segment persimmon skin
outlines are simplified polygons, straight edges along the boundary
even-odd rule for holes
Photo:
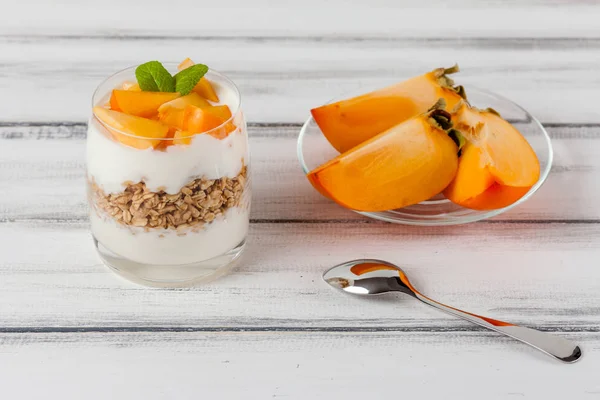
[[[425,74],[363,95],[312,109],[311,113],[324,135],[334,148],[342,153],[352,148],[386,130],[413,117],[426,112],[437,101],[441,98],[445,99],[448,109],[452,109],[462,98],[454,89],[442,86],[439,82],[440,70],[436,70]]]
[[[478,210],[490,210],[504,208],[514,203],[523,197],[532,187],[514,187],[502,185],[496,182],[489,187],[486,191],[475,197],[464,201],[460,205],[467,208]]]
[[[405,207],[429,199],[442,191],[454,177],[458,165],[457,146],[444,130],[432,126],[427,120],[428,116],[419,116],[404,122],[372,138],[310,172],[307,176],[312,185],[321,193],[344,207],[360,211],[381,211]]]

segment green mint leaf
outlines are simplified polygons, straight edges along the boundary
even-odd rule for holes
[[[182,95],[186,95],[190,93],[200,80],[208,71],[208,66],[201,64],[195,64],[179,72],[175,76],[175,91],[179,92]]]
[[[143,91],[166,92],[175,92],[175,80],[173,77],[159,61],[151,61],[140,65],[136,69],[135,74],[140,87]]]

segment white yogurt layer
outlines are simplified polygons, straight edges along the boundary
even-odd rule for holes
[[[117,224],[111,217],[101,218],[93,210],[90,214],[91,230],[96,239],[104,246],[113,252],[134,262],[157,265],[180,265],[194,263],[207,260],[221,255],[232,249],[241,243],[247,235],[249,223],[249,212],[247,208],[234,207],[227,210],[223,217],[217,219],[198,232],[188,232],[180,237],[175,230],[153,229],[146,232],[143,228],[127,227]]]
[[[248,164],[247,155],[247,141],[244,129],[239,129],[220,140],[204,133],[193,137],[191,144],[170,146],[164,151],[149,149],[140,150],[122,144],[108,137],[103,126],[94,118],[89,120],[87,143],[87,168],[88,178],[95,181],[107,194],[123,192],[125,182],[137,183],[144,180],[150,191],[157,192],[163,190],[170,194],[178,193],[185,184],[196,178],[217,179],[223,177],[233,178],[239,174],[243,166]]]
[[[205,134],[194,135],[190,145],[176,145],[167,147],[165,151],[156,151],[152,149],[141,150],[127,146],[113,139],[101,123],[93,116],[88,123],[87,150],[87,168],[88,178],[93,180],[103,189],[106,194],[123,192],[125,182],[137,183],[143,180],[151,191],[156,192],[162,190],[170,194],[175,194],[187,183],[196,178],[217,179],[223,177],[233,178],[239,174],[243,166],[248,164],[246,128],[240,115],[236,115],[237,130],[231,133],[224,140]],[[239,108],[239,101],[234,92],[213,81],[215,89],[221,100],[220,104],[227,104],[234,113]]]

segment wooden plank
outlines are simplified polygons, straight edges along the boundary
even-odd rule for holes
[[[0,126],[0,192],[11,194],[0,198],[0,221],[57,220],[85,221],[87,217],[84,188],[85,150],[84,141],[85,125]],[[254,203],[252,210],[252,219],[269,221],[280,220],[366,220],[362,217],[340,207],[316,193],[304,177],[296,157],[296,138],[299,126],[254,126],[250,128]],[[553,140],[555,160],[552,172],[547,182],[531,200],[496,218],[496,220],[572,220],[595,221],[600,219],[600,182],[597,178],[600,168],[600,126],[552,126],[548,128]]]
[[[106,77],[118,70],[145,60],[156,59],[178,61],[188,56],[201,59],[215,69],[224,71],[239,85],[246,114],[250,122],[303,122],[312,108],[348,91],[374,89],[424,72],[439,66],[461,65],[463,72],[457,79],[468,87],[474,85],[495,91],[516,101],[544,122],[562,122],[599,123],[600,118],[595,106],[600,84],[596,77],[600,59],[600,38],[580,39],[441,39],[436,40],[380,38],[355,39],[283,38],[258,40],[240,37],[218,39],[199,37],[121,38],[114,40],[91,37],[76,38],[64,37],[33,38],[29,37],[0,37],[0,88],[3,92],[16,94],[0,98],[4,121],[58,122],[62,121],[85,122],[90,113],[90,100],[95,87]]]
[[[101,264],[94,250],[86,222],[40,222],[0,224],[0,307],[0,327],[33,330],[43,327],[106,328],[130,328],[191,327],[217,330],[231,328],[276,330],[282,328],[397,328],[412,330],[474,330],[472,326],[405,298],[400,302],[392,296],[375,299],[364,299],[342,295],[331,289],[320,278],[326,268],[353,258],[382,258],[403,265],[416,285],[435,299],[488,316],[556,331],[597,332],[600,321],[599,269],[593,261],[600,256],[597,240],[600,224],[479,224],[431,229],[387,224],[333,223],[252,223],[247,253],[234,273],[214,283],[189,290],[150,290],[121,280]]]
[[[374,36],[388,37],[398,35],[412,37],[485,36],[597,37],[600,31],[596,19],[598,7],[596,2],[587,0],[556,0],[552,1],[534,0],[521,1],[517,0],[455,0],[450,8],[448,3],[438,0],[421,3],[408,0],[375,0],[368,3],[349,3],[343,0],[330,0],[324,1],[308,0],[301,3],[291,0],[254,0],[251,5],[243,0],[231,0],[224,4],[193,0],[180,0],[170,5],[170,11],[178,18],[165,18],[165,10],[160,7],[150,7],[140,0],[124,2],[111,0],[95,3],[70,2],[69,7],[57,7],[43,0],[31,0],[11,5],[11,13],[0,14],[0,34],[46,35],[51,34],[74,35],[100,35],[118,37],[125,35],[172,35],[265,36],[314,35],[325,36],[329,35]]]
[[[93,333],[70,333],[0,334],[0,392],[4,398],[35,399],[47,397],[48,393],[60,393],[61,398],[96,400],[115,398],[171,399],[176,398],[255,399],[279,398],[294,399],[351,399],[409,397],[456,399],[480,399],[483,392],[487,400],[502,400],[522,397],[536,399],[556,398],[597,399],[600,392],[600,382],[592,376],[600,367],[600,359],[592,355],[600,350],[599,333],[567,335],[582,344],[590,354],[579,363],[567,366],[558,363],[521,344],[490,333],[476,332],[463,334],[410,332],[328,333],[207,333],[200,332]]]

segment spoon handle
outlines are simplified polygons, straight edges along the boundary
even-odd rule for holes
[[[467,312],[442,304],[414,291],[416,298],[428,305],[473,323],[505,335],[513,338],[531,346],[561,361],[568,363],[572,363],[580,359],[582,355],[581,348],[573,342],[548,333],[481,316]]]

